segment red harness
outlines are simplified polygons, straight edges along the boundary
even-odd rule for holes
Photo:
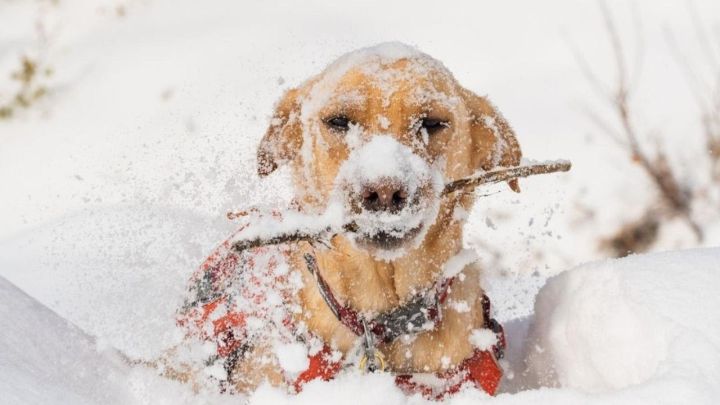
[[[309,271],[314,275],[320,292],[328,306],[342,324],[359,336],[363,336],[365,332],[365,324],[376,338],[386,343],[392,342],[395,338],[403,333],[412,333],[413,329],[429,320],[437,327],[440,322],[440,305],[447,299],[448,288],[455,278],[441,280],[427,295],[414,300],[386,314],[382,314],[367,323],[361,322],[362,317],[350,306],[341,306],[320,274],[312,256],[305,256]],[[491,318],[491,307],[489,298],[483,294],[482,303],[484,322],[484,328],[492,330],[496,337],[496,343],[488,350],[476,350],[457,367],[434,374],[443,384],[430,384],[421,381],[411,374],[400,374],[395,377],[396,385],[409,394],[418,393],[429,399],[442,400],[445,396],[457,393],[466,383],[471,383],[491,395],[495,395],[503,373],[497,361],[503,357],[506,344],[503,328],[495,319]],[[341,361],[331,361],[329,346],[325,345],[322,351],[310,358],[310,366],[294,382],[295,389],[299,392],[304,384],[314,379],[320,378],[327,381],[333,378],[341,369]],[[428,303],[427,307],[419,307],[418,303]],[[427,297],[435,297],[428,301]]]
[[[215,343],[217,355],[213,357],[214,361],[221,361],[226,371],[231,375],[235,364],[251,346],[253,336],[248,327],[251,319],[258,319],[278,326],[286,340],[291,336],[300,337],[290,311],[278,318],[278,307],[266,308],[269,294],[279,294],[282,302],[291,302],[296,291],[291,286],[288,270],[278,270],[288,253],[286,249],[279,247],[265,247],[242,252],[232,250],[231,238],[212,253],[190,280],[190,296],[178,315],[178,324],[186,329],[188,335]],[[425,294],[417,296],[401,307],[367,320],[351,307],[340,304],[318,270],[314,257],[307,255],[307,269],[314,275],[319,290],[328,306],[342,324],[358,336],[367,336],[365,326],[375,340],[387,343],[404,334],[422,333],[432,324],[435,329],[441,322],[440,304],[444,303],[453,278],[442,280]],[[485,328],[496,334],[496,344],[485,350],[476,349],[471,356],[455,367],[432,375],[396,374],[396,384],[407,393],[420,393],[428,399],[439,399],[457,392],[468,382],[491,395],[495,394],[503,373],[497,361],[504,356],[505,340],[501,325],[490,317],[490,300],[484,295],[482,302]],[[323,344],[321,350],[309,356],[309,367],[287,383],[299,392],[304,384],[314,379],[331,380],[342,370],[343,361],[327,344]],[[221,380],[221,389],[232,389]],[[240,282],[236,280],[238,274],[245,276]],[[274,318],[263,312],[273,312]]]

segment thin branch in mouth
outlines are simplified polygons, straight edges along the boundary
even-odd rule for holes
[[[570,161],[556,161],[548,163],[541,163],[500,169],[481,173],[445,184],[444,188],[441,194],[443,196],[458,191],[468,192],[479,186],[486,184],[491,184],[535,175],[569,171],[571,167]],[[279,233],[270,237],[262,237],[238,240],[233,243],[232,249],[237,252],[241,252],[245,250],[263,246],[274,245],[296,242],[322,243],[341,233],[357,233],[361,231],[357,223],[353,221],[349,221],[340,227],[336,228],[329,226],[320,231],[309,232],[301,230],[290,232]]]
[[[473,189],[478,186],[486,184],[491,184],[534,175],[558,172],[566,172],[570,170],[572,164],[568,161],[561,160],[553,162],[506,168],[486,172],[454,181],[446,184],[441,195],[446,195],[458,190],[465,189]]]

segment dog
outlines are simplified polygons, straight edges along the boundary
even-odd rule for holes
[[[412,47],[398,43],[388,43],[348,53],[299,86],[287,91],[277,104],[269,126],[257,149],[257,172],[262,178],[287,165],[294,185],[294,207],[305,215],[322,215],[333,207],[356,224],[353,233],[335,235],[324,247],[298,241],[274,251],[265,249],[249,257],[233,253],[228,241],[210,257],[191,281],[193,296],[182,309],[180,325],[206,331],[187,335],[216,342],[210,351],[214,359],[222,359],[222,367],[204,372],[222,381],[224,390],[248,392],[264,381],[300,390],[303,383],[315,378],[329,379],[349,363],[360,363],[365,370],[383,369],[396,375],[399,386],[410,391],[419,387],[425,396],[436,397],[458,390],[459,382],[471,381],[491,394],[496,390],[501,370],[497,367],[498,325],[489,318],[489,304],[483,292],[476,257],[462,247],[463,225],[475,199],[471,192],[442,193],[443,185],[481,171],[520,165],[521,151],[511,126],[488,100],[462,87],[443,64]],[[278,356],[278,343],[247,332],[249,308],[219,309],[229,301],[221,290],[232,284],[221,277],[229,277],[242,287],[265,284],[264,296],[241,291],[244,306],[277,304],[291,307],[278,319],[258,322],[257,332],[285,327],[283,348]],[[455,378],[453,387],[439,391],[412,380],[413,376],[427,373]],[[273,271],[266,284],[254,277],[238,279],[234,273],[251,274],[259,266]],[[197,381],[198,367],[165,372],[179,379]],[[286,367],[287,359],[298,343],[307,349],[300,351],[301,367]],[[516,179],[508,182],[513,191],[520,191]],[[275,289],[284,291],[278,298]]]

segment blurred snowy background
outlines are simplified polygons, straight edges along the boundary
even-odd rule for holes
[[[526,157],[539,160],[565,158],[575,164],[571,173],[522,180],[522,194],[512,194],[504,187],[484,189],[466,229],[466,244],[477,249],[486,267],[490,292],[502,321],[530,315],[537,290],[548,277],[583,262],[637,252],[720,245],[720,1],[591,1],[491,1],[312,1],[66,0],[29,1],[0,0],[0,275],[105,345],[137,357],[151,358],[178,340],[172,318],[190,273],[233,228],[224,213],[234,209],[289,200],[286,171],[260,181],[255,173],[255,148],[268,123],[273,104],[286,89],[295,86],[347,51],[391,40],[406,42],[442,61],[465,87],[490,97],[514,127]],[[642,153],[633,149],[620,115],[617,94],[621,77],[627,77],[629,120]],[[619,69],[613,32],[617,33],[623,63]],[[657,180],[674,178],[670,185]]]

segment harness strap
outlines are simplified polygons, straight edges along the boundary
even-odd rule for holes
[[[321,351],[309,357],[309,367],[299,375],[293,383],[293,386],[296,392],[300,392],[304,384],[315,379],[319,378],[325,381],[331,380],[341,369],[341,362],[332,360],[332,350],[328,345],[324,345]]]
[[[425,399],[441,400],[460,391],[465,384],[470,383],[491,395],[495,395],[503,374],[502,370],[491,351],[485,350],[475,350],[472,356],[466,359],[456,368],[443,373],[437,373],[436,377],[444,381],[444,385],[434,386],[417,380],[414,375],[409,374],[397,375],[395,379],[396,385],[408,394],[420,393]]]
[[[386,343],[390,343],[403,334],[416,333],[428,329],[429,325],[436,325],[441,318],[440,306],[446,298],[448,289],[455,278],[443,279],[425,293],[416,296],[407,303],[388,312],[381,314],[370,320],[366,320],[355,310],[349,306],[340,304],[318,270],[317,261],[313,255],[306,253],[304,257],[308,271],[314,276],[320,293],[329,308],[340,322],[358,336],[363,336],[365,332],[365,323],[377,340]]]
[[[308,270],[315,279],[321,295],[330,309],[339,321],[357,335],[368,339],[366,332],[368,329],[378,340],[389,343],[402,334],[417,332],[429,321],[435,323],[440,317],[439,305],[445,300],[453,278],[441,280],[433,291],[416,297],[406,304],[394,310],[380,315],[368,322],[353,309],[338,302],[329,286],[320,274],[315,257],[310,254],[304,254]],[[409,394],[419,393],[428,399],[441,400],[447,396],[457,393],[466,383],[471,383],[491,395],[495,394],[503,374],[502,368],[498,365],[498,360],[503,358],[506,344],[503,328],[491,315],[491,306],[489,298],[484,293],[481,302],[484,322],[483,327],[492,331],[496,336],[497,341],[492,347],[486,350],[475,349],[472,356],[463,361],[458,367],[436,374],[444,383],[441,387],[435,387],[416,380],[412,374],[396,375],[396,385]],[[326,344],[322,351],[310,358],[310,367],[298,377],[294,385],[296,391],[300,391],[304,383],[316,378],[328,380],[340,371],[340,362],[331,360],[329,348]]]
[[[464,360],[457,368],[449,370],[443,373],[437,373],[437,377],[446,380],[445,386],[438,388],[415,380],[414,376],[409,374],[396,376],[396,385],[409,394],[420,393],[427,399],[442,400],[447,396],[457,393],[465,383],[472,383],[492,396],[496,393],[503,375],[503,371],[497,361],[503,358],[506,345],[504,331],[500,323],[491,317],[491,304],[486,294],[482,296],[482,305],[484,320],[484,328],[492,330],[496,336],[496,342],[490,349],[484,350],[476,349],[471,357]]]
[[[491,349],[485,350],[476,349],[470,357],[466,359],[457,367],[434,375],[444,383],[440,386],[432,386],[416,379],[414,375],[410,374],[396,375],[395,380],[396,385],[408,394],[420,393],[425,399],[441,400],[460,391],[465,384],[470,383],[491,395],[495,395],[504,372],[497,361],[502,358],[506,343],[503,328],[497,321],[489,317],[490,310],[489,299],[484,295],[483,300],[483,307],[486,327],[494,328],[497,338],[497,342]],[[319,378],[327,381],[333,378],[341,369],[341,362],[332,358],[332,350],[325,344],[322,350],[309,358],[309,367],[294,381],[293,386],[297,392],[301,391],[303,385],[312,380]]]

